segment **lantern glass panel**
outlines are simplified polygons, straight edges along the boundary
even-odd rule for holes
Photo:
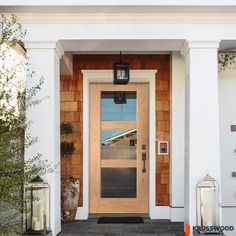
[[[198,185],[197,186],[197,225],[200,226],[219,226],[219,185],[217,181],[213,178],[211,176],[207,175],[203,180],[199,181]]]
[[[126,80],[127,79],[127,75],[125,69],[118,69],[117,72],[117,79],[122,80]]]
[[[201,188],[201,193],[200,191],[201,197],[201,216],[202,214],[201,221],[201,225],[206,226],[217,226],[218,224],[218,199],[216,191],[217,191],[216,188]]]

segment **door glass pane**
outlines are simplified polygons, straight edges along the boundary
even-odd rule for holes
[[[135,198],[136,196],[136,168],[102,168],[101,171],[101,197],[104,198]]]
[[[135,121],[136,119],[136,92],[132,91],[133,92],[127,91],[129,92],[114,92],[106,91],[102,92],[101,93],[101,121]]]
[[[125,130],[111,130],[103,129],[101,132],[101,159],[128,159],[132,160],[136,159],[136,155],[137,135],[137,129]]]

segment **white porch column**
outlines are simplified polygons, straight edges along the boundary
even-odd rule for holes
[[[58,43],[54,42],[46,43],[26,43],[27,52],[30,60],[30,69],[36,73],[33,77],[33,79],[28,79],[27,83],[27,87],[30,87],[36,84],[40,77],[44,77],[44,83],[40,92],[37,96],[37,98],[41,98],[49,96],[39,104],[29,109],[27,113],[28,119],[33,122],[30,128],[31,137],[38,137],[38,142],[32,146],[27,154],[28,159],[29,157],[38,153],[42,154],[44,158],[56,164],[58,164],[60,160],[60,65],[60,58],[63,52]],[[47,174],[44,178],[49,183],[51,196],[50,197],[51,216],[50,219],[52,232],[53,236],[57,234],[61,231],[61,215],[60,211],[61,207],[60,200],[60,166],[59,164],[57,170],[51,174]]]
[[[205,176],[207,172],[220,183],[220,155],[219,132],[219,120],[218,97],[218,78],[217,55],[217,49],[219,45],[219,41],[207,42],[199,42],[187,41],[183,47],[182,53],[185,57],[186,76],[185,119],[185,204],[184,202],[185,212],[184,216],[185,220],[185,224],[190,224],[191,230],[192,232],[192,226],[196,226],[196,186],[199,180]]]

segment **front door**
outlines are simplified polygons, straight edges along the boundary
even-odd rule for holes
[[[148,199],[149,193],[148,186],[149,164],[148,156],[149,138],[149,91],[147,83],[131,83],[127,85],[116,85],[105,83],[90,83],[90,156],[89,167],[90,173],[89,177],[90,189],[89,188],[90,213],[148,213]]]

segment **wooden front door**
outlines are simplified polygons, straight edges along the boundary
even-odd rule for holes
[[[147,83],[131,83],[127,85],[116,85],[105,83],[90,83],[90,159],[89,164],[90,168],[89,181],[89,203],[90,213],[148,213],[148,202],[149,192],[148,187],[149,165],[148,155],[149,139],[149,91]]]

